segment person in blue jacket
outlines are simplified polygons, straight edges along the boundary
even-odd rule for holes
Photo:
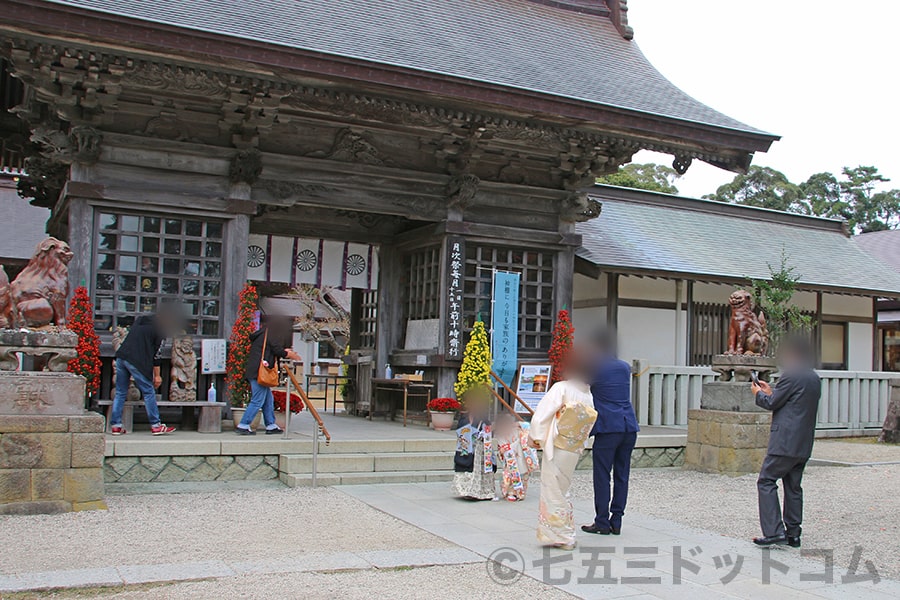
[[[598,415],[597,420],[591,433],[593,440],[592,450],[594,495],[596,516],[593,523],[581,527],[586,533],[619,535],[627,501],[631,460],[631,455],[636,443],[639,428],[631,401],[630,387],[632,374],[630,364],[616,357],[616,337],[612,330],[601,330],[594,335],[597,357],[595,372],[591,385],[594,405]]]

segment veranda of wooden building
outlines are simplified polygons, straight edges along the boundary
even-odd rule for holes
[[[95,301],[98,328],[108,342],[109,330],[153,309],[163,297],[178,297],[190,307],[195,337],[226,337],[234,320],[238,293],[248,277],[282,286],[303,280],[312,259],[298,257],[310,240],[343,245],[338,272],[323,274],[354,290],[351,347],[398,371],[423,368],[441,395],[450,395],[468,329],[476,317],[490,318],[490,275],[495,268],[522,273],[518,342],[520,359],[545,357],[557,310],[572,303],[575,254],[582,240],[575,224],[599,217],[602,206],[587,193],[597,176],[615,171],[642,148],[670,154],[679,173],[696,160],[741,172],[777,138],[721,114],[686,95],[655,70],[637,48],[622,0],[432,0],[354,1],[120,0],[4,1],[0,35],[5,90],[18,121],[4,120],[3,140],[10,155],[31,158],[28,177],[44,177],[40,202],[53,209],[48,231],[67,239],[76,254],[69,268],[72,286],[85,283]],[[450,294],[449,250],[458,242],[465,260],[459,294]],[[375,261],[379,265],[374,281],[347,283],[366,269]],[[262,266],[285,263],[286,276]]]

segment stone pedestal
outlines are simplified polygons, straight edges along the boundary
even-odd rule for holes
[[[749,384],[732,382],[710,382],[704,384],[701,399],[701,408],[688,411],[688,436],[684,467],[688,469],[725,474],[735,476],[758,472],[766,453],[772,414],[757,407]]]
[[[891,395],[888,408],[879,441],[886,443],[900,444],[900,379],[893,379],[891,382]]]
[[[67,373],[41,372],[5,372],[0,372],[0,514],[39,514],[107,508],[104,499],[103,462],[105,449],[104,420],[101,415],[83,409],[85,383],[82,377]]]

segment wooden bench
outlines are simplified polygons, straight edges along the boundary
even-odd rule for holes
[[[182,427],[186,429],[194,428],[194,409],[199,408],[200,412],[199,424],[197,422],[197,431],[201,433],[221,433],[222,410],[227,404],[223,402],[191,401],[183,402],[157,401],[159,408],[172,407],[182,407]],[[144,407],[143,401],[126,401],[123,408],[122,423],[128,433],[133,431],[133,419],[135,407]],[[98,406],[107,406],[107,430],[109,430],[113,400],[98,400]]]

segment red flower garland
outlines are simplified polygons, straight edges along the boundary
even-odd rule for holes
[[[101,373],[100,340],[95,330],[94,324],[92,303],[86,287],[80,286],[75,289],[68,311],[67,328],[78,335],[78,343],[76,348],[77,356],[68,363],[68,372],[83,376],[86,380],[86,393],[89,398],[98,393],[100,388]]]
[[[286,395],[286,391],[283,390],[273,389],[274,407],[276,411],[285,412]],[[304,408],[304,404],[301,398],[298,394],[291,392],[291,412],[295,414],[301,412]]]
[[[245,377],[246,368],[250,349],[250,336],[253,331],[253,326],[259,297],[255,286],[247,283],[239,294],[239,301],[238,314],[230,336],[226,366],[226,376],[231,404],[236,407],[244,406],[250,394],[250,386]]]
[[[557,322],[553,331],[553,335],[551,345],[549,352],[549,359],[553,368],[552,367],[551,381],[556,382],[562,380],[565,374],[568,359],[573,347],[574,335],[574,327],[571,322],[568,310],[562,310],[558,312]]]

